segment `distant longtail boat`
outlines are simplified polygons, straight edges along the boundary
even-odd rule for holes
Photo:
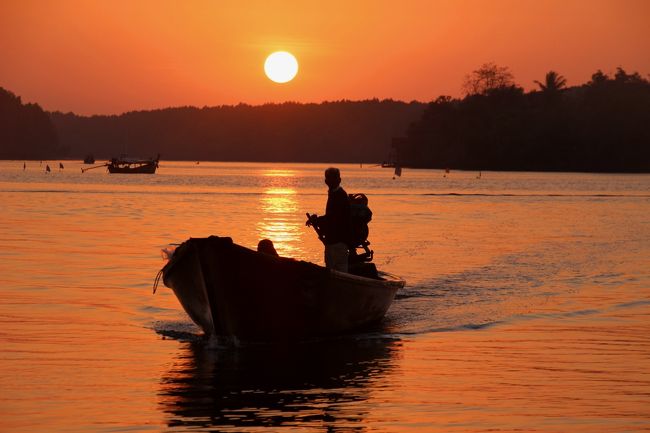
[[[81,169],[82,173],[88,170],[103,167],[107,167],[109,173],[118,173],[129,174],[133,173],[150,174],[154,174],[159,165],[160,154],[155,159],[151,158],[147,159],[128,158],[126,155],[122,155],[118,158],[113,158],[107,163],[92,167]]]
[[[147,159],[139,159],[129,158],[123,155],[118,158],[112,158],[107,166],[109,173],[137,173],[154,174],[159,165],[159,161],[160,155],[158,155],[156,159],[151,158]]]

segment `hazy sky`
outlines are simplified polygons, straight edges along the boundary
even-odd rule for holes
[[[125,111],[185,105],[206,106],[243,103],[255,104],[290,101],[319,102],[325,100],[382,98],[429,101],[442,94],[460,96],[463,77],[486,61],[510,67],[518,83],[528,90],[551,69],[565,75],[569,85],[585,83],[598,68],[609,74],[619,66],[646,76],[650,73],[650,0],[515,0],[283,1],[213,1],[115,0],[97,1],[0,0],[0,86],[49,110],[71,111],[81,114],[118,114]],[[277,50],[288,50],[296,56],[301,67],[295,80],[286,84],[272,83],[264,74],[263,65],[266,55]]]

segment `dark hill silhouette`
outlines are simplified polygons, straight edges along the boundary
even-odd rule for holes
[[[57,134],[49,117],[38,104],[23,104],[20,97],[0,87],[0,159],[50,159],[66,152],[59,147]]]
[[[285,103],[256,106],[245,105],[196,108],[186,107],[130,112],[117,116],[96,116],[86,117],[73,114],[51,113],[51,117],[64,144],[69,147],[71,157],[81,158],[90,152],[99,158],[107,158],[123,153],[144,156],[161,154],[164,159],[229,161],[378,162],[386,158],[390,150],[391,137],[402,134],[409,124],[420,116],[426,105],[418,102],[407,103],[390,100],[373,100],[361,101],[341,101],[316,104]]]

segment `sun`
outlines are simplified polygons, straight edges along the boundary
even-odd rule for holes
[[[284,51],[279,51],[271,54],[267,57],[264,66],[265,73],[269,79],[277,83],[285,83],[291,81],[296,75],[298,71],[298,63],[295,57],[291,53]]]

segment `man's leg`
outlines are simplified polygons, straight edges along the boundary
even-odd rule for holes
[[[326,267],[332,269],[343,272],[348,272],[348,249],[346,243],[338,243],[336,244],[325,245],[325,259]]]

